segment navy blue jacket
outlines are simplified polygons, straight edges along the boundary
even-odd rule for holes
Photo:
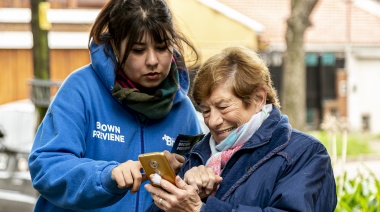
[[[309,211],[324,212],[334,211],[337,202],[335,181],[329,155],[321,142],[311,136],[291,128],[287,116],[281,114],[279,109],[273,106],[273,110],[258,130],[229,160],[221,174],[223,180],[214,197],[207,197],[201,211],[275,211],[296,211],[305,212]],[[192,167],[205,164],[211,153],[209,145],[210,133],[192,149],[180,172],[181,176]]]

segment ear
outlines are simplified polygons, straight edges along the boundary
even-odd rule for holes
[[[253,95],[255,95],[254,99],[255,105],[256,103],[257,112],[261,111],[262,107],[264,107],[266,104],[267,93],[265,89],[266,88],[259,88],[257,92]]]

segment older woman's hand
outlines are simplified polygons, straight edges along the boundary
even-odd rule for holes
[[[200,197],[202,199],[206,197],[217,189],[223,178],[219,176],[214,174],[213,170],[202,165],[201,166],[195,167],[192,168],[185,173],[184,180],[187,184],[191,185],[197,190]]]
[[[200,211],[202,206],[202,202],[200,198],[197,193],[197,191],[194,187],[189,185],[178,176],[176,176],[175,185],[171,184],[169,181],[162,179],[160,184],[161,188],[152,186],[151,184],[147,184],[144,186],[147,191],[150,192],[156,206],[165,211],[182,211],[186,212],[187,211],[191,212],[196,211]]]

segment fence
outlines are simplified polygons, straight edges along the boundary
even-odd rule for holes
[[[0,104],[23,99],[29,98],[30,93],[31,83],[30,79],[33,79],[33,66],[32,53],[30,49],[0,49],[0,65],[1,69],[0,86]],[[86,49],[52,49],[50,52],[50,79],[54,82],[52,87],[56,87],[55,82],[63,81],[70,73],[80,67],[89,63],[90,62],[88,50]],[[55,90],[52,90],[52,94],[54,94]]]

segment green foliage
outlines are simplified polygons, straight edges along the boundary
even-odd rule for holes
[[[336,180],[338,201],[335,212],[380,212],[380,182],[371,170],[367,168],[365,172],[358,170],[357,176],[349,179],[346,172],[342,175],[336,176]],[[370,141],[376,140],[380,140],[380,135],[360,134],[351,133],[347,135],[347,151],[346,153],[347,157],[376,153],[370,146]],[[331,157],[332,154],[334,139],[336,143],[336,152],[338,157],[342,157],[343,135],[341,132],[334,135],[332,132],[329,133],[325,131],[315,131],[309,133],[321,141],[326,147]]]
[[[364,174],[364,173],[359,174],[356,178],[352,179],[348,179],[347,173],[336,178],[337,186],[337,190],[338,202],[335,211],[338,212],[380,212],[380,182],[372,172],[368,169],[368,173]]]
[[[348,135],[347,142],[347,156],[356,156],[360,155],[373,153],[370,147],[369,142],[370,140],[375,139],[375,136],[372,136],[368,134],[361,134],[351,133]],[[311,132],[308,132],[322,142],[326,147],[330,155],[332,154],[333,139],[333,135],[325,131],[315,131]],[[337,154],[338,156],[342,155],[342,148],[343,136],[341,133],[337,133],[336,136],[336,144]]]
[[[380,140],[380,134],[378,134],[373,137],[377,140]]]

